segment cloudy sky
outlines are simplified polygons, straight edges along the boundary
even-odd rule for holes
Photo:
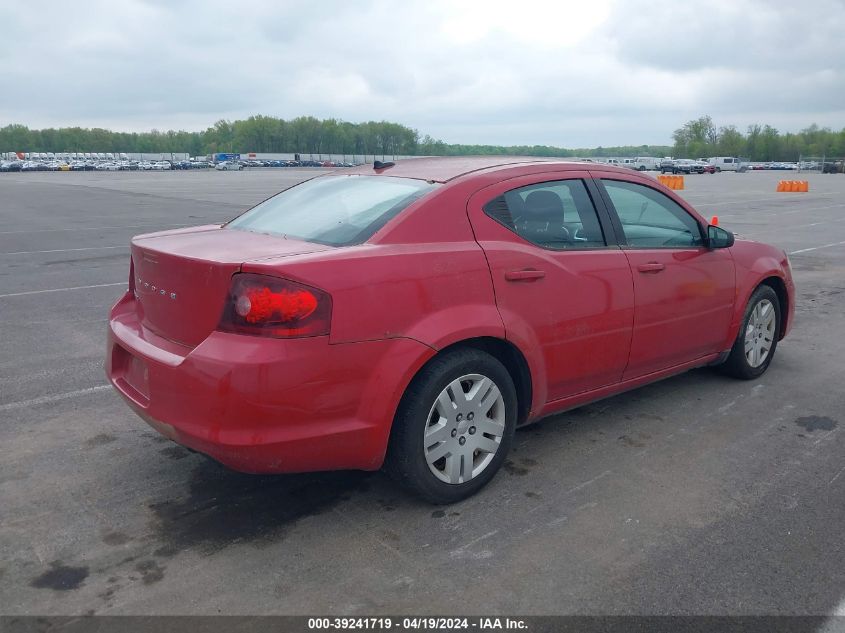
[[[309,0],[161,0],[5,1],[0,2],[0,126],[13,122],[35,127],[79,125],[125,130],[204,129],[217,120],[264,114],[288,118],[310,115],[355,121],[391,119],[451,143],[540,144],[574,147],[670,143],[672,131],[690,119],[709,113],[717,125],[768,123],[783,131],[796,131],[813,122],[839,129],[845,127],[845,0],[726,0],[647,2],[624,0],[541,1],[455,0]]]

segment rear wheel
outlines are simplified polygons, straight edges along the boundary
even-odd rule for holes
[[[495,358],[479,350],[466,348],[448,352],[432,360],[414,380],[405,393],[395,418],[385,465],[387,470],[398,482],[431,502],[438,504],[453,503],[474,494],[491,480],[502,464],[512,441],[517,415],[517,400],[514,384],[506,368]]]
[[[769,285],[761,285],[753,293],[748,303],[740,330],[727,360],[721,368],[725,373],[741,379],[754,379],[762,375],[767,369],[774,355],[777,346],[781,320],[779,300],[774,290]]]

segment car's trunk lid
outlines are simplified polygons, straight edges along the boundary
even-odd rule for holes
[[[232,275],[239,271],[243,262],[252,259],[274,256],[281,257],[330,249],[323,245],[212,225],[138,236],[133,238],[131,247],[134,285],[137,308],[142,324],[156,334],[178,343],[193,347],[203,341],[217,326],[229,291]]]

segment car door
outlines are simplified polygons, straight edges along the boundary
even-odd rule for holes
[[[617,245],[607,216],[599,213],[593,201],[599,194],[585,172],[566,171],[519,177],[490,186],[475,193],[468,202],[468,212],[476,238],[486,255],[491,272],[497,304],[508,338],[534,357],[545,376],[534,388],[545,391],[545,402],[619,382],[628,358],[633,320],[633,295],[631,273],[626,257]]]
[[[624,253],[628,257],[633,275],[635,303],[634,323],[630,357],[623,379],[627,380],[682,364],[721,351],[729,332],[736,292],[734,262],[729,249],[710,250],[705,246],[704,229],[699,220],[679,203],[647,182],[624,177],[596,174]]]

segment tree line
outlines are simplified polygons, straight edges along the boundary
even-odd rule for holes
[[[673,155],[679,158],[695,158],[717,156],[737,156],[753,161],[796,161],[801,157],[845,157],[845,128],[838,132],[813,124],[796,133],[782,133],[770,125],[753,124],[748,126],[745,134],[732,125],[716,127],[710,116],[703,116],[685,124],[673,133]]]
[[[547,145],[514,146],[450,144],[398,123],[383,121],[353,123],[332,118],[326,119],[304,116],[288,120],[269,116],[258,115],[235,121],[220,120],[206,130],[196,132],[182,131],[117,132],[100,128],[83,128],[79,127],[32,129],[20,124],[11,124],[0,128],[0,151],[69,152],[73,151],[151,153],[187,152],[191,155],[205,155],[217,152],[239,152],[365,155],[495,155],[499,154],[568,157],[645,156],[691,158],[714,156],[738,156],[757,161],[774,160],[796,160],[801,156],[845,156],[845,129],[839,132],[813,125],[797,133],[782,133],[768,125],[752,124],[744,134],[732,125],[717,128],[709,115],[690,121],[673,133],[674,146],[649,145],[571,149]]]
[[[21,124],[13,124],[0,128],[0,151],[65,152],[83,151],[94,152],[164,153],[185,152],[195,156],[221,152],[299,153],[308,154],[411,155],[419,153],[421,145],[417,131],[402,125],[385,121],[377,122],[352,123],[335,119],[319,119],[308,116],[287,120],[268,116],[256,115],[244,120],[229,121],[221,120],[205,130],[197,132],[182,131],[116,132],[100,128],[69,127],[65,128],[31,129]]]

